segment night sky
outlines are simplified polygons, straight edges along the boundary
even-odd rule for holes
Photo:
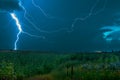
[[[96,51],[100,51],[100,50],[104,51],[115,50],[120,50],[120,0],[34,0],[34,4],[31,0],[18,0],[20,1],[14,0],[0,0],[0,49],[14,49],[14,43],[17,37],[18,29],[16,25],[14,20],[11,18],[10,13],[15,13],[20,22],[23,31],[29,33],[33,35],[45,37],[45,39],[40,37],[33,37],[26,34],[21,34],[19,40],[17,44],[18,50],[31,50],[48,51],[69,52]],[[20,6],[22,5],[23,7]],[[25,12],[26,9],[26,14]]]

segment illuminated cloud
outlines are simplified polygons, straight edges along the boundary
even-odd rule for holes
[[[11,11],[17,10],[21,10],[22,9],[19,4],[19,0],[0,0],[0,11],[13,12]]]
[[[106,41],[119,40],[120,40],[120,26],[116,25],[112,25],[114,26],[106,26],[100,29],[105,31],[103,33],[103,37]]]

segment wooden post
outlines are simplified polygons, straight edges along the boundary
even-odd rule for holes
[[[68,70],[69,66],[67,64],[67,78],[69,75],[68,74]]]
[[[73,80],[74,71],[73,64],[71,67],[71,80]]]

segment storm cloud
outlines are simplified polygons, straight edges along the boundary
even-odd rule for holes
[[[6,11],[11,12],[15,10],[21,10],[22,9],[19,4],[19,0],[0,0],[0,11]]]

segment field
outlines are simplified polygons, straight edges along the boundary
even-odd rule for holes
[[[31,52],[25,52],[21,51],[13,52],[15,51],[10,51],[8,52],[0,52],[0,80],[120,80],[120,54],[119,52],[107,53],[80,53],[60,54],[55,53]]]

